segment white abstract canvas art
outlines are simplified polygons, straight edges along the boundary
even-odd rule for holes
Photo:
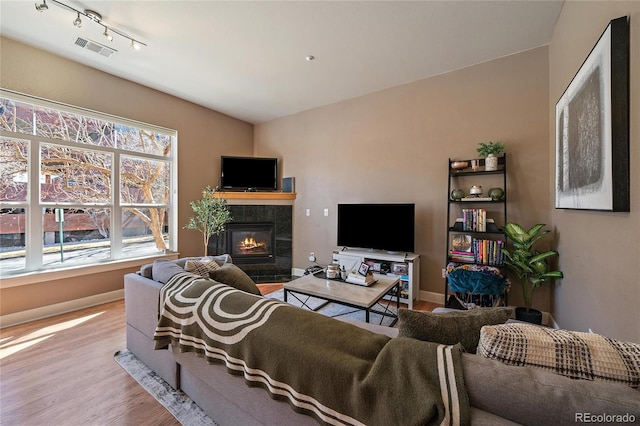
[[[620,45],[619,27],[612,28],[612,24],[624,22],[615,19],[607,28],[556,105],[556,208],[624,211],[624,189],[628,194],[628,81],[625,94],[621,99],[620,82],[612,80],[621,78],[619,58],[613,52],[625,47]],[[626,101],[626,117],[618,104]],[[619,167],[626,168],[626,189],[624,176]],[[626,195],[626,207],[628,212],[628,195]],[[628,54],[626,76],[628,80]]]

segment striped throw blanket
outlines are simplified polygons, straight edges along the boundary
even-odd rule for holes
[[[161,291],[161,314],[155,335],[156,349],[166,348],[169,343],[183,351],[194,352],[212,363],[223,363],[230,372],[244,376],[247,385],[264,387],[275,399],[287,401],[295,411],[314,416],[321,424],[340,425],[384,425],[469,424],[468,399],[462,378],[460,346],[445,346],[402,337],[392,339],[328,317],[291,306],[275,300],[249,294],[211,280],[180,273],[173,277]]]
[[[537,367],[575,379],[592,380],[600,380],[621,383],[640,390],[640,344],[615,340],[597,334],[554,329],[526,324],[504,324],[495,326],[485,326],[481,330],[478,352],[485,357],[498,360],[511,365]]]

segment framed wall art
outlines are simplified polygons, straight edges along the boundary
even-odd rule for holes
[[[627,212],[630,207],[629,181],[630,177],[629,152],[629,22],[626,16],[611,21],[582,65],[557,103],[555,113],[556,158],[555,207],[562,209],[577,209]]]

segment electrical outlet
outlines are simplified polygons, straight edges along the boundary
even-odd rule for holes
[[[315,263],[316,259],[314,252],[310,252],[309,257],[308,255],[308,260]]]
[[[442,278],[445,278],[446,276],[446,271],[443,267],[442,272]]]

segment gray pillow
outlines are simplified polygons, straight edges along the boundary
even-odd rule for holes
[[[216,270],[210,271],[209,276],[212,279],[218,282],[226,284],[240,290],[257,295],[261,295],[260,291],[252,279],[243,271],[233,263],[226,263]]]
[[[152,279],[161,283],[166,284],[172,277],[178,273],[183,273],[186,271],[175,263],[177,262],[171,260],[159,259],[154,261],[152,268]]]
[[[404,309],[399,310],[399,336],[414,338],[420,340],[450,345],[461,343],[467,352],[475,353],[480,337],[480,331],[483,326],[501,324],[505,323],[512,314],[512,308],[478,308],[465,311],[438,313],[415,311]]]
[[[506,365],[499,361],[488,359],[480,355],[463,354],[464,383],[472,406],[520,424],[561,425],[573,425],[588,422],[578,420],[577,415],[585,416],[589,413],[606,413],[611,416],[627,414],[640,419],[640,399],[638,391],[624,384],[599,381],[576,380],[537,368]]]

